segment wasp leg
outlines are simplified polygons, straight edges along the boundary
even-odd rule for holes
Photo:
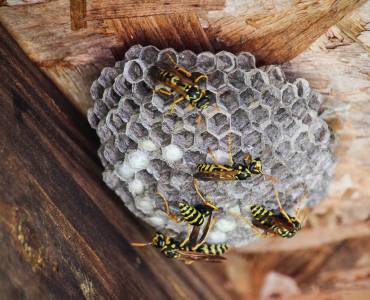
[[[228,135],[228,158],[230,166],[231,166],[235,163],[233,161],[232,148],[232,136],[230,132]]]
[[[200,73],[198,76],[193,79],[195,84],[199,85],[200,84],[204,85],[204,87],[208,78],[208,76],[206,74]]]
[[[193,247],[192,250],[195,251],[207,241],[207,236],[208,238],[209,233],[214,225],[217,219],[217,217],[214,217],[211,222],[207,229],[207,231],[203,237],[202,236],[201,242],[200,242]]]
[[[182,96],[180,96],[180,97],[174,100],[170,107],[169,112],[172,113],[173,113],[174,109],[175,109],[176,105],[185,100],[186,99]]]
[[[211,149],[212,148],[208,148],[208,152],[212,158],[212,159],[215,164],[219,164],[219,163],[214,153]]]
[[[168,203],[168,201],[163,195],[158,192],[156,194],[162,198],[164,202],[165,212],[171,220],[175,221],[176,223],[180,223],[182,222],[181,218],[178,218],[175,214],[171,213]]]
[[[243,160],[247,163],[250,163],[252,161],[252,157],[248,152],[248,154],[244,156]]]
[[[192,73],[187,70],[183,67],[176,63],[172,56],[168,53],[166,53],[167,58],[168,58],[175,67],[177,71],[178,71],[187,77],[189,77],[189,79],[192,75]]]
[[[173,94],[172,92],[164,88],[158,88],[160,89],[155,89],[154,92],[160,94],[167,96],[172,96]]]
[[[198,180],[194,178],[193,180],[193,184],[196,192],[203,202],[204,204],[205,205],[213,209],[214,210],[218,211],[219,209],[218,207],[214,205],[211,201],[205,199],[203,195],[200,193],[199,188],[199,184]]]
[[[292,223],[292,222],[289,216],[285,210],[282,206],[279,198],[278,192],[275,189],[274,191],[275,195],[277,203],[278,203],[279,209],[279,210],[286,219],[291,223]]]
[[[304,195],[302,197],[299,201],[296,209],[295,210],[296,218],[303,223],[303,219],[302,221],[301,216],[303,209],[301,207],[302,202],[307,198],[307,190],[305,189]],[[305,218],[306,218],[306,216],[302,216]]]
[[[239,219],[243,222],[247,224],[252,230],[257,237],[261,237],[264,238],[268,236],[264,233],[261,233],[260,229],[257,227],[251,222],[246,218],[238,214],[230,212],[227,213]]]
[[[191,233],[190,227],[192,226],[188,223],[187,224],[187,235],[183,242],[180,245],[180,247],[183,247],[189,242]]]

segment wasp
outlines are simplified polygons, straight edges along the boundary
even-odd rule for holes
[[[250,210],[252,217],[252,227],[258,228],[264,231],[265,235],[280,236],[284,238],[290,238],[294,236],[300,230],[302,226],[302,222],[300,219],[300,211],[298,208],[296,211],[296,217],[291,216],[286,212],[282,206],[277,192],[275,190],[275,195],[279,208],[279,212],[275,213],[268,209],[262,205],[251,205]],[[261,236],[261,234],[255,229],[257,235]]]
[[[169,89],[163,88],[156,89],[155,92],[165,96],[174,98],[169,110],[171,114],[178,104],[183,101],[188,101],[189,103],[188,107],[192,108],[196,107],[197,109],[202,110],[208,107],[210,103],[210,92],[205,88],[207,77],[205,74],[192,72],[177,64],[171,56],[167,52],[167,56],[173,65],[170,69],[165,69],[158,66],[153,66],[150,71],[153,79],[157,84],[161,84],[167,87]]]
[[[201,204],[191,205],[184,201],[177,202],[179,209],[180,217],[176,216],[175,214],[171,212],[169,206],[168,201],[161,193],[156,193],[163,199],[166,213],[172,220],[178,223],[185,221],[188,225],[196,226],[200,226],[204,224],[205,219],[211,215],[214,210],[218,211],[220,209],[204,197],[199,190],[198,181],[193,181],[195,191],[201,199],[203,203]]]
[[[202,235],[200,239],[198,239],[200,231],[200,226],[193,226],[193,230],[187,234],[187,238],[181,242],[172,237],[167,236],[162,233],[157,232],[149,243],[131,243],[131,245],[139,247],[149,245],[159,249],[167,257],[173,259],[184,260],[187,265],[195,261],[222,262],[226,258],[222,256],[228,249],[227,244],[211,244],[205,243],[212,224],[211,220],[212,216],[212,212],[209,216]]]
[[[230,133],[228,136],[228,155],[229,165],[219,164],[212,150],[208,147],[208,152],[212,158],[215,163],[201,163],[197,165],[197,173],[193,175],[196,178],[204,181],[235,180],[245,180],[250,177],[254,175],[262,174],[270,178],[270,176],[263,174],[262,167],[261,159],[259,158],[252,159],[251,155],[246,155],[243,160],[243,163],[234,163],[232,155],[232,139]]]

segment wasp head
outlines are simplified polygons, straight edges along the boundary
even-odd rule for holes
[[[249,169],[252,174],[261,174],[262,172],[262,166],[260,158],[257,158],[252,160],[249,166]]]
[[[154,236],[152,240],[152,245],[156,248],[161,248],[165,245],[166,239],[165,235],[159,232],[157,232]]]
[[[199,99],[200,100],[202,96],[202,91],[196,86],[192,86],[187,90],[187,94],[190,100],[195,101]]]
[[[301,229],[301,223],[298,219],[294,217],[290,217],[291,222],[293,227],[295,231],[297,231]]]

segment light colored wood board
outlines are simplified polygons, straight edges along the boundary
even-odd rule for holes
[[[359,45],[363,47],[370,54],[370,1],[368,1],[359,9],[354,12],[349,16],[345,18],[337,24],[338,27],[343,34],[352,40],[356,41]]]
[[[88,28],[80,31],[72,31],[70,23],[69,0],[58,0],[56,1],[27,6],[7,7],[0,7],[0,21],[8,30],[31,59],[51,78],[61,91],[69,97],[76,107],[84,113],[91,104],[89,90],[91,83],[98,75],[103,67],[114,64],[114,58],[109,47],[120,44],[119,37],[97,33]]]
[[[169,1],[165,0],[148,0],[144,1],[132,0],[118,0],[114,1],[106,0],[87,0],[86,16],[86,20],[91,20],[114,19],[132,17],[149,16],[158,15],[179,13],[202,12],[210,10],[219,10],[224,8],[225,0],[189,0],[185,1],[181,0],[173,0]]]
[[[235,52],[243,50],[247,50],[255,54],[258,59],[260,64],[270,64],[283,63],[293,58],[303,51],[310,45],[328,29],[365,2],[364,0],[354,1],[349,0],[331,1],[322,1],[318,2],[313,0],[311,1],[294,2],[278,1],[273,3],[257,6],[248,5],[243,6],[240,1],[235,1],[234,7],[230,7],[222,12],[212,12],[208,13],[207,17],[209,24],[207,32],[216,50],[223,49],[228,49]],[[231,10],[232,14],[226,12]]]
[[[359,222],[350,226],[346,225],[327,226],[312,228],[304,228],[295,238],[283,240],[281,238],[263,239],[248,246],[243,249],[237,249],[237,253],[244,253],[248,254],[259,253],[269,253],[292,252],[308,249],[318,249],[323,246],[349,239],[360,238],[370,238],[370,222]],[[322,234],[325,227],[325,234]]]
[[[332,42],[324,35],[310,50],[306,51],[285,66],[286,73],[290,78],[302,77],[308,80],[312,88],[322,93],[325,97],[324,107],[331,113],[325,118],[330,122],[335,133],[336,141],[335,153],[337,158],[335,180],[330,188],[329,201],[322,206],[323,210],[331,210],[334,215],[344,223],[357,222],[365,219],[370,216],[370,159],[368,152],[370,145],[370,58],[366,50],[356,43],[327,50],[325,45]]]
[[[140,18],[104,20],[88,22],[88,28],[75,32],[71,30],[69,4],[69,0],[56,0],[35,5],[19,5],[11,7],[0,7],[0,19],[2,23],[26,52],[30,58],[40,66],[54,81],[63,92],[70,97],[73,102],[83,112],[90,105],[89,88],[90,84],[89,80],[98,77],[100,66],[107,66],[112,64],[117,51],[121,51],[138,42],[154,44],[163,47],[172,46],[180,50],[186,47],[198,51],[211,49],[218,45],[226,31],[219,32],[212,30],[208,33],[214,44],[210,44],[201,26],[211,26],[214,19],[216,27],[221,29],[225,26],[230,29],[229,34],[239,41],[240,37],[235,30],[252,30],[242,22],[233,25],[228,23],[228,19],[214,16],[207,21],[209,13],[203,12],[201,22],[197,21],[194,14],[163,16]],[[261,5],[257,0],[247,3],[243,2],[243,5],[251,15],[259,16],[258,26],[252,28],[254,40],[260,38],[266,42],[272,36],[276,38],[280,36],[283,42],[268,46],[268,54],[262,46],[255,54],[259,57],[266,55],[274,59],[279,56],[279,61],[283,61],[294,53],[283,49],[292,47],[283,38],[288,34],[283,31],[276,31],[277,24],[273,22],[275,14],[279,15],[281,11],[302,14],[306,11],[297,9],[303,4],[296,4],[297,8],[292,10],[293,4],[278,1],[272,6]],[[230,12],[245,13],[243,9],[235,5],[242,2],[231,1],[232,7],[227,6],[224,13]],[[288,31],[295,31],[296,18],[281,19],[285,24],[292,22]],[[301,41],[306,47],[311,43],[304,39]],[[321,6],[313,6],[313,9],[322,10]],[[190,22],[184,25],[184,20]],[[299,35],[299,31],[294,34]]]
[[[311,294],[314,290],[318,295],[333,292],[357,289],[361,287],[369,289],[370,285],[370,279],[368,275],[370,268],[370,258],[366,250],[370,245],[370,237],[355,238],[323,245],[319,247],[285,251],[276,251],[271,246],[262,253],[257,252],[244,254],[232,253],[228,255],[229,263],[225,266],[232,288],[239,293],[241,299],[289,299],[293,294],[298,297]],[[276,297],[271,297],[273,293]]]

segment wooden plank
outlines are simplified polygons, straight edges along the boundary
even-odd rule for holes
[[[78,30],[87,27],[87,23],[85,19],[86,17],[86,0],[70,0],[70,4],[71,24],[71,29],[74,30]]]
[[[250,253],[229,255],[230,262],[227,266],[232,289],[238,291],[240,299],[271,299],[275,298],[284,299],[310,299],[315,295],[320,299],[341,299],[333,296],[347,291],[356,295],[355,290],[362,290],[357,295],[362,297],[367,294],[370,288],[370,278],[368,274],[370,267],[367,250],[370,246],[370,237],[363,237],[343,240],[320,246],[298,250],[296,248],[288,249],[288,247],[281,251],[274,249],[271,244],[263,253]],[[274,281],[267,280],[270,275],[274,275]],[[333,298],[325,298],[325,296],[332,294]],[[262,292],[266,297],[261,297]],[[322,234],[326,233],[322,229]]]
[[[114,19],[132,17],[137,17],[158,15],[195,12],[203,12],[211,10],[220,10],[224,8],[225,0],[170,0],[172,1],[164,0],[147,0],[143,1],[133,0],[118,0],[114,1],[104,0],[91,0],[87,2],[87,11],[85,20],[89,21],[94,20]]]
[[[7,6],[24,5],[29,5],[41,3],[45,2],[54,1],[52,0],[0,0],[0,6]]]
[[[227,49],[234,52],[245,50],[249,51],[255,54],[258,60],[259,64],[281,64],[295,57],[302,52],[331,27],[348,14],[352,12],[367,1],[357,0],[321,1],[309,0],[296,3],[288,4],[284,1],[279,2],[257,8],[252,5],[245,5],[237,4],[233,7],[226,7],[224,11],[232,11],[232,14],[219,12],[209,13],[208,18],[209,26],[206,32],[214,46],[216,50]]]
[[[8,34],[0,26],[0,73],[2,84],[0,90],[1,105],[0,122],[0,135],[5,142],[0,145],[0,199],[0,288],[2,297],[6,299],[22,298],[33,299],[77,299],[81,298],[96,299],[217,299],[237,299],[224,289],[217,277],[207,277],[202,271],[165,258],[152,248],[134,249],[129,245],[129,241],[147,241],[153,231],[141,223],[126,210],[119,199],[105,187],[101,180],[101,168],[96,157],[97,139],[84,118],[22,52]],[[218,266],[218,273],[222,273],[223,266]]]
[[[277,2],[272,5],[260,5],[259,1],[242,2],[236,1],[229,1],[223,11],[205,11],[198,14],[202,20],[195,14],[173,15],[90,21],[84,30],[71,31],[69,0],[56,0],[35,5],[19,5],[11,7],[0,7],[0,21],[12,35],[26,52],[70,99],[84,113],[90,105],[89,87],[102,68],[113,64],[115,57],[121,57],[123,50],[138,42],[149,43],[162,47],[171,46],[180,50],[185,47],[198,51],[213,49],[250,50],[263,62],[283,62],[297,54],[311,44],[313,39],[322,34],[330,24],[359,5],[361,1],[351,2],[352,7],[344,0],[334,2],[326,0],[319,5],[314,1],[308,0],[302,3]],[[319,22],[320,26],[316,26],[315,20]]]

